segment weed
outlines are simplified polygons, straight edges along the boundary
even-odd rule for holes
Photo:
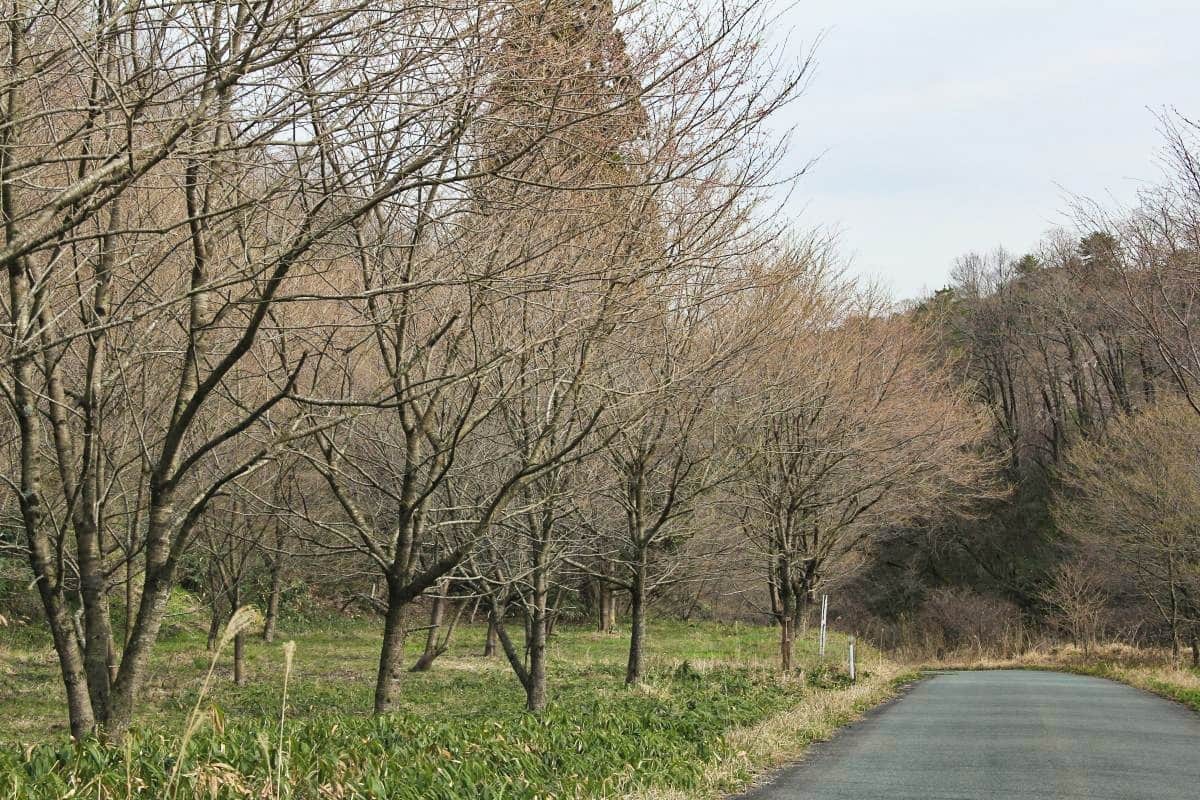
[[[481,658],[483,626],[469,626],[431,673],[409,675],[398,712],[382,717],[368,716],[378,633],[368,624],[300,632],[284,649],[247,641],[246,654],[258,675],[282,674],[282,679],[238,687],[231,684],[220,651],[200,671],[192,655],[204,646],[200,632],[173,642],[158,657],[176,668],[163,675],[149,707],[122,747],[89,741],[69,745],[53,734],[36,746],[0,746],[0,796],[47,800],[71,794],[105,800],[138,797],[225,800],[243,797],[312,800],[579,798],[618,798],[663,786],[699,797],[712,786],[713,765],[723,765],[727,780],[746,780],[757,761],[740,756],[747,747],[730,736],[808,704],[817,709],[824,694],[845,692],[833,671],[819,669],[813,646],[801,644],[806,680],[779,677],[774,668],[773,630],[664,622],[654,626],[649,640],[654,654],[642,685],[629,690],[621,684],[624,641],[580,629],[562,628],[552,643],[552,705],[538,717],[522,711],[520,689],[501,660]],[[36,662],[25,653],[13,653],[19,671]],[[48,669],[40,674],[42,694],[54,678]],[[35,712],[42,707],[22,693],[22,703]],[[29,731],[26,722],[8,732]]]

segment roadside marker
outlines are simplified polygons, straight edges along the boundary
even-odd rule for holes
[[[828,604],[828,595],[823,593],[822,600],[819,639],[819,655],[823,657],[825,655],[826,645],[827,618]]]

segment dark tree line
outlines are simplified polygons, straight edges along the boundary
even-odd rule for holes
[[[1184,116],[1165,116],[1167,173],[1161,184],[1144,192],[1135,208],[1112,211],[1093,204],[1080,204],[1076,229],[1051,232],[1032,252],[1016,255],[1001,249],[964,255],[955,262],[949,285],[912,306],[908,313],[935,331],[937,352],[989,414],[988,448],[1001,466],[1009,489],[1003,497],[983,504],[973,516],[910,530],[879,553],[862,582],[866,618],[894,620],[917,617],[939,590],[993,598],[1031,627],[1044,628],[1063,621],[1062,597],[1094,594],[1079,587],[1102,583],[1108,634],[1150,641],[1178,641],[1196,612],[1182,610],[1191,589],[1190,565],[1175,569],[1165,593],[1178,599],[1176,611],[1138,580],[1137,564],[1113,551],[1110,541],[1128,533],[1099,522],[1085,533],[1067,519],[1080,519],[1079,503],[1112,504],[1115,499],[1082,491],[1080,474],[1095,474],[1095,463],[1125,463],[1115,449],[1135,442],[1126,432],[1144,418],[1178,426],[1187,420],[1161,410],[1181,403],[1196,413],[1198,313],[1193,301],[1200,286],[1200,213],[1197,125]],[[1146,518],[1165,499],[1143,497]],[[1176,565],[1187,565],[1191,556],[1179,552]],[[1155,441],[1146,431],[1140,441]]]

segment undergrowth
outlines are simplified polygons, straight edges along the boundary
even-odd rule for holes
[[[656,675],[654,696],[627,693],[622,697],[576,697],[554,705],[537,717],[513,710],[466,719],[442,720],[402,713],[378,718],[325,715],[286,724],[282,752],[258,722],[228,722],[217,712],[204,730],[193,737],[179,787],[181,797],[233,798],[270,796],[349,798],[508,798],[613,796],[616,778],[689,787],[695,782],[704,763],[720,754],[723,730],[767,714],[787,699],[788,688],[776,682],[759,680],[744,670],[722,670],[697,681]],[[77,745],[45,745],[0,754],[0,796],[30,798],[92,797],[159,796],[175,764],[178,741],[161,733],[136,733],[129,743],[131,759],[126,761],[126,748],[105,746],[93,741]],[[269,785],[277,768],[283,772],[286,789]],[[615,774],[628,763],[634,765],[632,777]]]
[[[500,665],[464,651],[436,663],[434,673],[409,676],[402,710],[379,718],[365,714],[370,675],[356,668],[355,654],[327,650],[319,671],[315,660],[288,689],[287,714],[281,727],[282,683],[259,655],[260,678],[250,687],[217,686],[208,699],[193,676],[186,690],[159,702],[153,715],[144,718],[121,746],[91,740],[73,744],[60,735],[41,736],[39,743],[0,745],[0,797],[45,800],[69,797],[216,800],[287,798],[322,800],[499,800],[567,798],[624,798],[658,787],[684,797],[706,796],[717,786],[742,785],[765,761],[746,737],[775,742],[781,753],[823,735],[865,704],[872,670],[860,670],[860,685],[852,689],[836,655],[822,662],[800,645],[802,672],[783,679],[763,656],[771,652],[774,632],[766,629],[663,625],[655,632],[658,655],[644,683],[629,690],[621,685],[622,637],[566,630],[558,642],[551,707],[536,717],[523,711],[513,677]],[[762,726],[794,715],[788,737],[770,740]],[[206,659],[201,654],[175,659],[180,666],[199,676]],[[816,714],[799,728],[799,708]],[[185,726],[184,711],[193,707],[199,711]],[[845,696],[841,705],[825,705],[825,698]]]

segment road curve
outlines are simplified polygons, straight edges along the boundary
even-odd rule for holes
[[[779,773],[770,783],[743,796],[742,800],[1137,800],[1195,800],[1200,797],[1200,716],[1182,706],[1130,687],[1102,679],[1040,671],[940,672],[918,684],[906,695],[839,733],[831,741],[814,746],[801,762]]]

